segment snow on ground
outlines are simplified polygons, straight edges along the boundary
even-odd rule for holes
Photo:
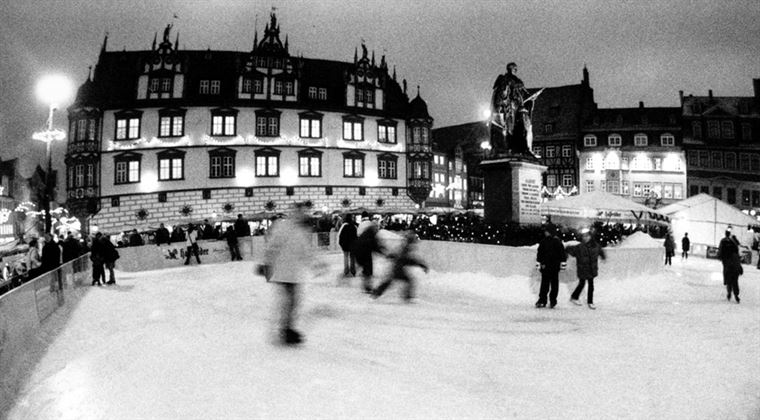
[[[682,263],[678,258],[672,267],[665,267],[659,275],[628,280],[598,279],[596,289],[597,311],[568,304],[568,284],[561,285],[559,306],[553,310],[532,308],[535,298],[527,275],[503,279],[477,273],[464,274],[417,271],[419,303],[402,304],[396,286],[375,302],[359,292],[358,279],[350,286],[327,274],[306,286],[299,325],[308,341],[297,349],[272,344],[273,286],[252,273],[254,262],[193,266],[153,272],[120,273],[116,287],[90,289],[65,321],[49,323],[63,328],[59,335],[50,334],[46,353],[30,372],[8,415],[9,419],[50,419],[421,418],[536,418],[737,419],[760,418],[760,271],[748,265],[741,281],[741,305],[726,302],[718,261],[692,259]],[[326,257],[335,273],[342,271],[342,256],[333,254]]]

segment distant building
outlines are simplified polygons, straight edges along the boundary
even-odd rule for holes
[[[468,170],[467,165],[464,160],[464,155],[461,147],[457,145],[452,149],[444,149],[440,147],[434,142],[433,147],[432,188],[429,196],[425,202],[426,207],[450,207],[459,209],[470,208],[469,204],[468,189]]]
[[[584,120],[588,120],[595,108],[593,90],[590,86],[588,69],[584,68],[581,84],[545,88],[536,101],[532,116],[533,143],[532,147],[540,162],[548,167],[543,180],[549,193],[554,194],[560,188],[566,193],[579,188],[578,159],[578,145],[582,138],[581,128]],[[464,162],[468,169],[467,187],[468,203],[471,207],[482,207],[483,195],[483,179],[478,164],[487,156],[487,152],[483,147],[491,140],[486,120],[463,124],[437,128],[433,132],[437,152],[447,153],[457,147],[461,148]],[[538,88],[532,88],[530,92],[536,92]]]
[[[682,145],[680,109],[659,107],[647,108],[641,101],[638,108],[615,108],[595,110],[583,124],[579,161],[579,194],[599,190],[626,197],[643,204],[655,207],[685,198],[687,168]]]
[[[0,244],[12,241],[21,235],[29,233],[37,235],[37,231],[26,232],[26,226],[31,227],[35,224],[15,211],[21,206],[26,210],[39,211],[38,207],[43,196],[43,189],[45,185],[45,171],[38,165],[30,178],[24,178],[19,171],[19,159],[4,160],[0,159]]]
[[[760,79],[753,79],[754,96],[740,97],[717,97],[710,89],[708,96],[684,96],[681,92],[681,104],[685,150],[687,155],[688,179],[688,196],[706,193],[748,212],[752,212],[754,217],[760,214]]]
[[[400,85],[383,56],[379,60],[362,45],[362,52],[354,51],[353,61],[343,62],[291,56],[287,36],[283,43],[274,13],[259,42],[257,34],[251,51],[184,50],[169,39],[170,26],[166,29],[162,40],[155,39],[149,51],[107,51],[105,40],[93,76],[80,87],[74,105],[69,108],[69,140],[67,154],[67,204],[74,215],[110,231],[134,226],[138,209],[147,211],[149,222],[183,220],[179,209],[192,209],[191,219],[206,219],[231,209],[248,217],[266,209],[286,210],[296,201],[310,200],[316,209],[341,210],[358,207],[412,208],[426,199],[430,192],[432,153],[431,134],[433,119],[420,95],[409,101],[405,80]]]

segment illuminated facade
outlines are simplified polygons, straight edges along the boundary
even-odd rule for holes
[[[597,109],[583,127],[579,158],[579,194],[599,190],[625,197],[646,205],[657,207],[686,198],[686,163],[681,135],[680,108],[645,108],[641,102],[638,108]]]
[[[760,215],[760,134],[760,79],[754,79],[754,96],[744,97],[715,97],[710,89],[708,96],[681,96],[683,119],[684,145],[687,154],[688,178],[688,196],[706,193],[748,212],[756,216]]]
[[[452,150],[448,151],[440,149],[434,142],[433,153],[432,180],[432,189],[428,198],[425,203],[427,207],[451,207],[459,209],[469,208],[468,185],[468,170],[461,147],[456,147]]]
[[[256,36],[252,52],[179,50],[178,37],[172,44],[168,26],[161,42],[147,51],[107,52],[105,40],[94,74],[80,87],[75,104],[69,108],[70,129],[67,156],[67,203],[73,214],[83,218],[92,215],[91,223],[111,232],[137,224],[136,212],[143,209],[154,224],[182,219],[181,208],[192,209],[191,218],[232,217],[240,212],[248,217],[267,208],[286,212],[295,201],[311,200],[315,209],[339,210],[358,207],[412,208],[426,198],[430,192],[432,119],[419,95],[409,102],[405,80],[402,87],[396,80],[395,68],[391,76],[384,55],[378,63],[363,44],[361,53],[355,51],[352,63],[291,56],[287,38],[281,42],[279,25],[273,13],[260,42]]]

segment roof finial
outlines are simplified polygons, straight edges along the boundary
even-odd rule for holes
[[[396,81],[397,77],[396,71],[396,67],[394,64],[393,69],[393,74],[392,76],[394,81]]]
[[[420,85],[417,85],[417,95],[419,98],[420,94]]]
[[[152,50],[153,52],[156,48],[157,38],[157,30],[154,34],[154,38],[152,44]]]
[[[177,50],[179,50],[179,33],[178,31],[176,35],[174,49]]]
[[[107,43],[108,39],[108,33],[106,30],[100,54],[102,55],[103,54],[106,52]]]
[[[358,49],[359,48],[355,47],[354,64],[356,64],[358,60]]]
[[[284,46],[286,54],[287,52],[288,54],[289,43],[288,39],[288,35],[286,33],[286,38]]]
[[[89,66],[88,67],[88,74],[87,81],[91,81],[92,71],[92,65],[91,65]]]

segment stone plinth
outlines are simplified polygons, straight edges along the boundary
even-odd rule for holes
[[[542,174],[547,170],[546,166],[516,158],[506,157],[487,160],[482,161],[480,166],[484,174],[484,218],[491,223],[541,224],[541,217],[539,211]]]

